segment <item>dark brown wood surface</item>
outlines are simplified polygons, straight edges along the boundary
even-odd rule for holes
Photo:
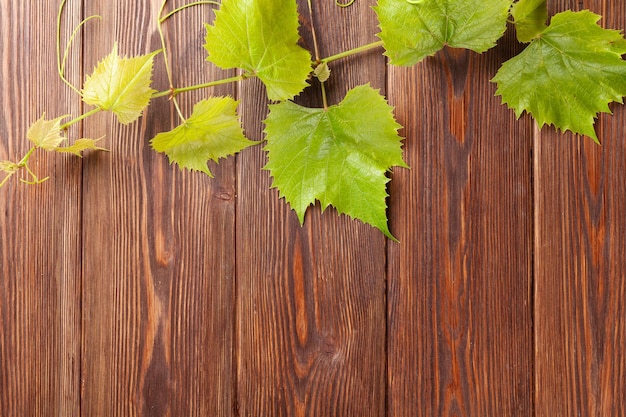
[[[389,416],[529,416],[532,412],[533,357],[532,352],[532,201],[531,166],[532,124],[527,120],[516,122],[514,114],[499,104],[494,85],[489,82],[500,64],[515,52],[513,39],[508,35],[489,53],[479,56],[468,51],[446,50],[412,68],[390,68],[389,97],[400,123],[405,126],[405,156],[412,170],[398,170],[392,175],[391,226],[401,243],[390,243],[388,307]]]
[[[82,195],[81,162],[77,157],[49,155],[41,151],[33,157],[31,168],[40,179],[50,175],[50,180],[36,186],[25,186],[14,179],[0,191],[0,416],[64,415],[78,417],[80,404],[81,288],[82,278],[80,264],[82,254],[81,235],[82,225],[81,202]],[[28,127],[45,113],[48,119],[70,113],[78,116],[81,107],[57,75],[55,30],[57,5],[53,2],[15,2],[1,1],[0,6],[0,160],[19,161],[30,148],[26,135]],[[69,5],[67,25],[62,31],[66,39],[80,19],[80,3]],[[80,82],[80,55],[73,54],[65,75],[74,83]],[[80,39],[75,45],[74,51],[81,51]],[[71,129],[69,135],[78,135],[78,129]]]
[[[93,137],[106,136],[103,142],[112,152],[95,154],[84,160],[84,188],[83,271],[82,411],[84,415],[128,416],[231,415],[234,378],[233,369],[235,254],[234,218],[235,210],[235,167],[232,159],[212,168],[216,178],[212,179],[203,174],[183,173],[149,147],[149,140],[159,132],[169,130],[179,123],[172,104],[164,98],[154,100],[142,120],[123,127],[109,114],[100,114],[85,123],[85,135]],[[161,48],[156,23],[160,2],[118,2],[86,2],[84,13],[102,15],[102,21],[85,33],[85,67],[89,72],[102,57],[108,54],[116,40],[122,55],[142,54]],[[202,43],[205,23],[214,15],[210,8],[194,8],[167,21],[165,27],[175,83],[197,84],[222,75],[205,64]],[[155,61],[154,87],[159,90],[169,89],[162,56]],[[187,116],[191,114],[193,103],[205,96],[206,91],[180,97],[180,105]],[[168,10],[185,3],[171,1]],[[218,89],[214,94],[227,93]]]
[[[596,129],[603,146],[595,146],[592,141],[568,134],[564,135],[545,129],[535,135],[535,160],[533,174],[535,181],[535,319],[536,415],[541,417],[558,416],[626,416],[626,141],[626,113],[623,107],[613,106],[614,116],[601,115]],[[626,27],[626,3],[596,0],[583,2],[559,1],[551,6],[553,12],[567,8],[588,8],[606,17],[599,23],[608,28],[620,29]]]
[[[110,153],[87,153],[85,158],[38,153],[31,167],[38,175],[52,177],[43,185],[27,186],[14,181],[0,190],[0,416],[376,416],[514,417],[626,416],[626,111],[618,104],[596,124],[602,147],[580,137],[538,128],[526,114],[519,119],[501,103],[490,80],[501,63],[522,49],[510,30],[494,49],[481,55],[449,48],[411,68],[388,67],[380,49],[333,63],[327,90],[330,104],[338,103],[349,88],[368,82],[387,96],[401,125],[408,169],[394,168],[390,185],[390,228],[400,243],[387,241],[380,232],[329,209],[310,208],[303,227],[272,185],[262,144],[210,167],[216,178],[182,171],[148,146],[151,137],[180,123],[171,100],[157,98],[138,122],[123,127],[109,114],[99,114],[70,129],[68,136],[100,138]],[[55,30],[57,2],[0,2],[0,160],[20,158],[28,149],[25,130],[45,112],[49,118],[89,110],[56,76]],[[76,40],[68,65],[68,78],[78,86],[116,42],[125,56],[161,49],[156,20],[161,1],[69,1],[61,30],[65,41],[82,18],[97,13],[103,19],[89,22]],[[322,57],[376,41],[375,0],[358,0],[348,8],[339,8],[333,0],[314,1],[312,17],[304,0],[300,0],[302,44],[312,51],[314,26]],[[212,21],[214,5],[189,8],[164,24],[174,85],[190,85],[237,74],[217,69],[205,61],[203,23]],[[260,141],[268,105],[263,85],[253,79],[221,87],[178,95],[181,111],[188,117],[195,102],[210,95],[230,95],[241,101],[239,109],[247,136]],[[550,12],[586,8],[605,16],[603,26],[626,28],[626,5],[618,0],[560,1],[550,2]],[[162,54],[155,61],[154,88],[165,91],[169,86]],[[322,106],[320,88],[316,83],[295,101],[306,106]],[[167,11],[189,2],[169,0]]]
[[[237,259],[237,345],[238,412],[243,416],[383,416],[385,412],[385,241],[378,231],[328,210],[323,215],[311,208],[306,217],[304,226],[300,227],[296,216],[279,197],[276,189],[268,190],[271,180],[268,171],[260,171],[267,161],[262,148],[257,148],[238,157],[237,245],[241,250]],[[341,10],[332,2],[313,2],[313,18],[309,13],[305,2],[300,2],[304,41],[309,50],[313,50],[311,27],[316,26],[321,56],[327,56],[374,41],[374,33],[356,29],[375,27],[375,13],[364,4]],[[369,82],[376,88],[385,88],[385,61],[379,53],[360,57],[352,67],[332,66],[333,82],[328,82],[329,104],[339,103],[348,88]],[[245,130],[256,140],[262,139],[259,115],[265,116],[267,110],[264,89],[256,82],[245,82],[240,87]],[[296,100],[302,104],[321,107],[321,89],[316,85]],[[333,33],[323,30],[332,19]]]

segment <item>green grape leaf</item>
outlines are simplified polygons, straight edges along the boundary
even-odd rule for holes
[[[271,105],[265,128],[267,142],[268,162],[264,169],[269,170],[273,178],[272,187],[276,188],[294,210],[302,225],[307,207],[319,200],[324,211],[331,204],[338,212],[347,214],[379,229],[387,236],[394,239],[387,226],[386,209],[386,185],[389,180],[385,173],[393,166],[407,167],[402,158],[402,139],[398,134],[399,125],[394,118],[392,109],[378,91],[366,84],[350,90],[342,102],[327,109],[306,108],[289,101]]]
[[[297,45],[299,39],[297,6],[295,0],[224,0],[216,15],[213,25],[206,25],[207,30],[205,47],[208,52],[208,60],[224,69],[241,68],[258,77],[266,86],[268,98],[272,100],[281,100],[290,99],[297,95],[308,85],[307,80],[311,70],[311,57],[308,51]]]
[[[503,64],[492,81],[498,85],[496,95],[502,96],[502,101],[515,111],[518,119],[525,110],[532,115],[540,126],[551,124],[563,131],[567,130],[586,135],[599,142],[593,126],[598,112],[611,113],[608,104],[615,101],[621,103],[626,91],[626,63],[620,56],[626,53],[626,42],[619,31],[604,29],[596,23],[601,17],[589,11],[572,12],[566,11],[553,16],[550,24],[541,35],[532,41],[522,53]]]
[[[481,53],[491,48],[506,30],[506,25],[512,0],[380,0],[374,8],[378,16],[381,32],[377,35],[384,42],[385,52],[392,64],[410,66],[435,53],[445,46],[468,49]]]
[[[316,66],[313,72],[313,75],[318,78],[320,82],[325,82],[330,78],[331,72],[330,67],[329,69],[328,63],[324,62]]]
[[[87,77],[82,91],[83,99],[86,103],[96,106],[104,110],[113,112],[121,124],[128,124],[140,117],[144,108],[148,105],[152,95],[156,90],[151,89],[151,81],[153,66],[153,58],[161,51],[155,51],[146,55],[137,56],[132,58],[120,57],[117,52],[117,43],[115,43],[112,52],[98,64],[91,75]]]
[[[194,107],[192,115],[183,123],[171,131],[160,133],[152,139],[151,144],[156,151],[164,153],[169,157],[170,163],[176,162],[180,167],[203,172],[213,177],[207,165],[209,159],[217,162],[219,158],[235,154],[243,149],[256,143],[247,139],[244,135],[236,111],[238,102],[230,97],[214,97],[198,102]]]
[[[525,43],[529,42],[543,32],[546,27],[546,22],[548,18],[547,0],[520,0],[513,5],[511,10],[511,14],[514,20],[517,40]]]
[[[96,142],[101,139],[96,140],[92,139],[83,138],[75,141],[71,146],[63,147],[59,147],[55,149],[56,152],[63,153],[70,153],[75,155],[82,158],[82,152],[89,150],[104,151],[108,151],[107,149],[96,146]]]
[[[37,147],[49,151],[51,151],[58,147],[65,138],[61,134],[60,121],[67,116],[61,116],[52,120],[45,120],[45,112],[41,118],[30,126],[27,132],[27,138]]]
[[[4,172],[8,174],[12,174],[18,171],[22,168],[22,166],[18,164],[8,160],[2,160],[4,161],[0,161],[0,171]]]

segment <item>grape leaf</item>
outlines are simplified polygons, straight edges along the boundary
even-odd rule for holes
[[[386,54],[394,65],[410,66],[435,53],[445,46],[468,49],[481,53],[494,46],[496,41],[501,37],[506,29],[506,24],[512,0],[380,0],[374,8],[378,16],[381,31],[378,36],[384,43]]]
[[[546,22],[548,18],[547,0],[520,0],[513,5],[511,10],[511,14],[514,20],[517,40],[525,43],[529,42],[542,32],[546,27]]]
[[[156,151],[164,153],[169,157],[170,163],[175,162],[182,168],[201,171],[212,177],[214,177],[206,165],[209,159],[217,162],[219,158],[235,154],[243,149],[256,143],[247,139],[244,135],[236,111],[238,102],[230,97],[213,97],[199,102],[194,106],[193,113],[185,122],[171,131],[160,133],[152,139],[151,144]]]
[[[156,90],[150,89],[154,57],[161,51],[155,51],[148,54],[130,58],[120,57],[117,52],[117,43],[115,43],[112,52],[98,64],[91,75],[87,77],[82,91],[83,99],[86,103],[96,106],[104,110],[113,112],[121,124],[128,124],[140,117],[143,110],[149,103],[151,96]]]
[[[61,134],[60,121],[67,116],[62,116],[52,120],[45,120],[45,112],[41,118],[30,126],[27,132],[27,138],[37,147],[49,151],[53,150],[59,146],[64,139],[64,138]]]
[[[386,210],[386,185],[389,180],[385,174],[393,166],[407,167],[402,158],[401,138],[398,134],[399,125],[393,117],[392,108],[378,92],[368,85],[353,88],[338,105],[330,106],[327,110],[306,108],[289,101],[271,105],[265,128],[267,142],[268,162],[264,169],[268,169],[273,177],[273,185],[296,212],[302,225],[307,207],[319,200],[324,211],[331,204],[341,213],[357,218],[379,229],[387,236],[393,239],[387,225]]]
[[[330,67],[329,69],[328,63],[324,62],[316,66],[313,72],[313,75],[318,78],[320,82],[325,82],[330,78],[331,72]]]
[[[12,174],[18,171],[22,168],[22,166],[18,164],[8,160],[2,160],[4,161],[0,161],[0,171],[4,172],[8,174]]]
[[[19,171],[24,165],[21,165],[8,160],[2,160],[0,163],[0,172],[4,172],[6,175],[0,181],[0,189],[9,181],[13,174]]]
[[[311,57],[308,51],[297,45],[299,39],[297,6],[295,0],[224,0],[216,15],[213,25],[206,25],[207,30],[205,47],[208,52],[208,60],[224,69],[241,68],[257,76],[266,86],[268,98],[272,100],[281,100],[290,99],[299,94],[307,85],[307,79],[311,69]]]
[[[535,118],[540,127],[546,124],[551,124],[563,131],[567,130],[586,135],[598,142],[594,127],[594,120],[599,112],[611,113],[608,104],[613,101],[622,103],[622,98],[626,93],[626,63],[620,56],[626,52],[626,42],[620,32],[601,28],[597,23],[601,17],[589,11],[572,12],[566,11],[553,16],[550,25],[517,56],[504,63],[492,81],[498,85],[496,95],[502,96],[502,101],[515,111],[518,119],[525,110]]]
[[[82,152],[87,150],[91,150],[108,151],[107,149],[99,147],[95,144],[98,140],[83,138],[81,139],[77,139],[71,146],[63,147],[59,147],[55,149],[56,152],[63,153],[70,153],[75,155],[82,158]]]

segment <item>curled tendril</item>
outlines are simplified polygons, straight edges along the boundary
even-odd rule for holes
[[[340,7],[345,8],[350,6],[356,1],[354,0],[350,0],[346,3],[342,3],[338,0],[336,0],[336,5]]]
[[[416,5],[420,4],[425,0],[406,0],[408,4]]]
[[[65,70],[70,48],[81,27],[94,18],[101,19],[101,16],[95,15],[90,16],[82,20],[74,29],[68,41],[64,51],[63,57],[61,59],[61,21],[65,6],[67,0],[63,0],[59,7],[57,18],[57,37],[56,41],[57,63],[58,74],[62,81],[79,95],[81,95],[81,91],[69,81],[65,76]]]

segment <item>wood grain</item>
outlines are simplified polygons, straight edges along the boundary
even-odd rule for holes
[[[568,134],[563,135],[546,128],[535,134],[536,156],[534,170],[536,185],[535,211],[536,221],[535,249],[536,416],[626,416],[626,245],[626,148],[624,140],[626,136],[626,113],[623,107],[614,105],[614,116],[601,115],[596,129],[603,146],[596,146],[591,139]],[[594,0],[581,2],[556,1],[552,6],[551,13],[567,9],[587,8],[606,17],[599,23],[608,28],[624,28],[626,24],[626,7],[623,2]]]
[[[153,152],[148,141],[158,133],[173,128],[178,122],[172,103],[162,98],[154,100],[139,122],[123,127],[109,114],[100,114],[85,123],[86,134],[95,137],[106,135],[104,141],[111,153],[96,155],[85,162],[84,209],[84,282],[83,385],[82,406],[84,415],[121,416],[227,416],[231,414],[233,398],[232,362],[235,265],[234,208],[234,159],[212,167],[214,180],[201,173],[181,173],[177,166],[170,166],[166,156]],[[161,1],[141,2],[89,2],[85,13],[102,15],[103,19],[96,29],[86,33],[85,67],[91,71],[97,61],[109,53],[116,39],[123,55],[143,54],[161,48],[156,22]],[[213,17],[210,7],[194,7],[167,21],[165,25],[175,83],[180,86],[196,84],[224,75],[205,64],[202,43],[205,22]],[[155,61],[154,86],[160,91],[168,88],[163,59],[161,54]],[[180,96],[181,106],[186,115],[191,114],[192,104],[210,93],[225,94],[229,89]],[[180,1],[168,3],[168,11],[185,3]]]
[[[241,154],[238,161],[237,245],[239,249],[237,260],[237,355],[238,411],[240,416],[383,416],[385,412],[385,240],[380,232],[344,216],[338,217],[333,208],[320,215],[318,206],[308,211],[303,228],[298,223],[297,218],[274,189],[269,191],[271,180],[268,172],[260,170],[267,161],[260,146]],[[341,9],[332,1],[314,2],[314,17],[310,17],[305,1],[299,1],[304,42],[308,49],[313,50],[311,27],[316,26],[322,56],[326,56],[374,41],[375,20],[370,1],[357,2],[350,9]],[[332,67],[332,80],[327,84],[331,104],[339,102],[348,88],[370,81],[375,88],[384,88],[384,61],[379,51]],[[261,139],[262,125],[260,121],[267,113],[264,87],[254,80],[246,80],[240,87],[245,129],[253,139]],[[321,106],[319,86],[314,86],[297,99],[300,104]]]
[[[602,115],[596,127],[603,144],[548,128],[539,131],[526,114],[517,122],[512,111],[501,105],[489,80],[502,62],[520,50],[510,31],[497,47],[482,55],[448,49],[412,68],[386,67],[381,49],[333,63],[327,88],[330,104],[338,103],[349,88],[369,82],[388,96],[405,135],[405,158],[412,169],[397,169],[391,174],[390,227],[401,243],[388,243],[378,231],[328,209],[310,208],[303,226],[271,185],[262,144],[210,167],[216,178],[181,171],[149,147],[149,139],[179,123],[171,101],[156,99],[138,122],[122,127],[110,114],[99,114],[68,130],[69,139],[106,136],[101,143],[111,153],[86,153],[85,158],[37,152],[30,167],[50,181],[33,187],[13,181],[0,190],[0,416],[455,416],[517,416],[521,417],[626,416],[626,110],[614,104],[614,116]],[[48,118],[89,110],[56,76],[54,32],[57,2],[0,2],[0,160],[18,160],[28,150],[27,127],[45,112]],[[65,41],[84,16],[98,13],[104,19],[88,23],[74,44],[67,68],[68,78],[77,86],[117,41],[122,55],[146,53],[161,47],[155,23],[161,0],[68,2],[61,32]],[[300,0],[302,44],[313,51],[311,27],[316,26],[322,57],[376,41],[375,0],[358,1],[344,10],[330,0],[314,3],[313,17]],[[217,70],[204,61],[204,24],[214,17],[210,6],[188,8],[165,24],[174,84],[181,86],[232,76],[234,72]],[[261,140],[267,106],[264,87],[255,79],[238,84],[178,96],[182,111],[189,116],[194,103],[207,96],[229,94],[241,99],[240,109],[248,137]],[[551,12],[587,8],[606,17],[600,23],[618,29],[626,27],[626,3],[615,0],[559,0],[550,3]],[[161,91],[169,88],[161,54],[155,61],[154,86]],[[321,106],[320,88],[316,83],[296,100],[307,106]],[[169,0],[168,11],[189,2]]]
[[[514,42],[508,35],[497,47],[482,55],[447,48],[412,68],[390,67],[389,98],[404,129],[406,158],[411,170],[395,170],[391,186],[390,213],[392,229],[401,242],[389,245],[388,336],[388,416],[532,416],[532,263],[532,200],[531,163],[532,126],[528,121],[516,122],[514,114],[499,104],[494,85],[489,83],[499,65],[514,52]]]
[[[37,151],[31,159],[30,167],[41,178],[50,176],[50,180],[40,185],[27,186],[14,177],[0,192],[0,416],[16,416],[79,415],[81,244],[80,228],[81,164],[78,158]],[[0,107],[0,160],[19,161],[31,146],[26,136],[27,128],[45,113],[48,120],[66,114],[78,115],[80,101],[61,81],[56,73],[56,26],[57,4],[53,2],[13,2],[2,0],[0,4]],[[61,34],[65,40],[80,19],[80,3],[68,7]],[[72,82],[77,82],[80,72],[80,57],[72,53],[66,74]],[[67,134],[74,140],[78,131],[72,128]],[[72,51],[80,50],[80,41]],[[15,177],[30,179],[17,173]]]

